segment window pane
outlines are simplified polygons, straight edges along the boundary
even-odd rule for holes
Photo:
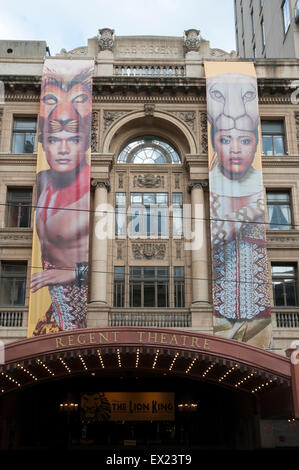
[[[161,307],[168,307],[168,284],[164,283],[166,284],[158,284],[158,305],[156,306]]]
[[[131,204],[137,205],[135,204],[142,205],[142,193],[131,193]]]
[[[144,193],[143,196],[143,201],[144,205],[154,205],[155,203],[155,194],[153,193]]]
[[[115,267],[114,270],[114,278],[117,279],[124,279],[125,269],[124,267]]]
[[[130,285],[131,296],[130,301],[130,306],[133,307],[141,307],[141,284],[134,283]]]
[[[262,129],[262,133],[279,134],[284,134],[284,125],[283,121],[276,120],[272,121],[268,121],[262,120],[261,123]]]
[[[119,235],[125,235],[126,233],[126,208],[124,207],[118,207],[120,208],[116,208],[115,215],[116,213],[116,222],[115,226],[116,234]]]
[[[295,266],[291,265],[286,266],[280,265],[272,265],[272,274],[273,276],[286,277],[294,277],[296,272],[295,270]]]
[[[36,131],[36,119],[32,118],[14,118],[13,129],[16,130],[28,130]]]
[[[155,307],[155,284],[151,284],[145,283],[144,286],[144,307]]]
[[[182,193],[173,193],[172,196],[172,200],[174,205],[180,205],[181,207],[182,203]]]
[[[177,278],[184,278],[184,267],[174,267],[174,277]]]
[[[285,154],[284,145],[284,141],[283,136],[273,136],[273,140],[274,152],[275,155],[283,155]]]
[[[285,202],[285,201],[289,202],[290,200],[290,196],[289,192],[284,192],[286,193],[280,192],[267,192],[267,201],[270,202]]]
[[[3,262],[1,265],[0,294],[0,304],[10,306],[20,306],[25,304],[26,276],[27,265],[23,263],[16,264]]]
[[[16,153],[14,154],[20,153],[24,153],[24,134],[21,134],[17,133],[19,134],[14,134],[13,137],[12,153]]]
[[[168,206],[168,194],[166,193],[157,193],[156,196],[156,201],[158,205],[164,205]]]
[[[290,279],[289,279],[285,281],[285,287],[286,301],[286,305],[289,306],[295,306],[296,304],[296,286],[294,281]]]
[[[276,306],[284,306],[285,304],[283,289],[283,283],[278,282],[274,282],[273,285],[274,304]]]
[[[116,205],[119,206],[125,207],[126,205],[126,194],[124,193],[116,193]]]
[[[263,151],[265,155],[273,155],[273,147],[272,136],[264,136],[262,137],[263,145]]]
[[[144,278],[146,279],[151,278],[155,278],[155,268],[149,267],[145,267],[144,270]]]

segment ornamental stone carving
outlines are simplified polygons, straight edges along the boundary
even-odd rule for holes
[[[134,178],[133,183],[134,187],[157,188],[160,187],[164,187],[164,176],[157,175],[151,174],[145,174],[143,175],[135,175]]]
[[[192,51],[198,51],[200,46],[200,39],[199,37],[200,31],[195,29],[191,29],[184,31],[185,35],[184,46],[185,53]]]
[[[187,124],[193,132],[195,128],[195,125],[196,113],[192,111],[189,111],[185,112],[173,112],[171,113],[180,119],[185,122],[186,126]]]
[[[144,104],[144,112],[146,116],[153,116],[154,114],[155,108],[155,104]]]
[[[93,111],[95,112],[92,112],[92,116],[91,133],[91,151],[94,152],[98,152],[98,144],[99,122],[99,114],[97,111]]]
[[[135,243],[133,244],[132,245],[132,249],[133,255],[135,259],[164,259],[166,251],[166,244],[160,243]]]
[[[201,137],[201,153],[206,154],[208,153],[208,143],[207,124],[207,115],[205,112],[201,112],[203,113],[200,113],[200,117]]]
[[[88,47],[84,47],[78,47],[72,50],[68,51],[65,48],[61,49],[60,53],[55,55],[58,56],[87,56],[88,54]]]
[[[108,28],[104,28],[99,30],[98,39],[99,50],[102,51],[106,50],[111,51],[113,51],[114,43],[114,30]]]
[[[104,111],[103,120],[104,118],[104,131],[106,131],[113,123],[113,122],[117,120],[122,116],[126,114],[126,112],[112,111]]]
[[[299,154],[299,112],[295,112],[294,115],[295,115],[296,129],[296,136],[297,140],[298,152]]]
[[[188,187],[191,192],[194,189],[204,189],[208,187],[208,180],[202,179],[204,180],[197,179],[193,179],[195,180],[190,180]]]
[[[95,189],[100,188],[105,188],[109,193],[110,189],[110,184],[109,180],[99,179],[92,179],[91,182],[91,186],[95,188]]]

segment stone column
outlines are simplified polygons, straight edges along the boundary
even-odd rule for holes
[[[208,186],[208,180],[191,180],[189,184],[189,188],[191,192],[191,196],[192,232],[195,234],[192,252],[192,304],[203,305],[207,305],[209,301],[208,263],[207,225],[208,222],[205,211],[204,188]]]
[[[94,211],[91,260],[91,279],[90,302],[106,303],[107,287],[107,272],[108,268],[107,264],[108,254],[108,236],[99,238],[96,231],[97,222],[103,218],[103,212],[98,213]],[[105,207],[108,203],[107,194],[110,189],[110,184],[108,180],[92,179],[91,186],[95,188],[94,205],[94,210],[96,211],[99,206]]]

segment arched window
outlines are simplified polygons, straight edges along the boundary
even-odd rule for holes
[[[171,163],[176,164],[180,164],[181,160],[176,150],[167,142],[159,138],[152,136],[143,136],[134,139],[127,143],[120,153],[118,159],[118,163],[152,164],[166,164]]]

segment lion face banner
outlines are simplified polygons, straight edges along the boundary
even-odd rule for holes
[[[267,255],[266,248],[265,213],[262,174],[257,82],[253,63],[228,63],[206,62],[208,131],[209,135],[209,170],[211,235],[213,278],[213,308],[214,334],[227,338],[245,342],[260,347],[269,347],[271,339],[271,316],[269,296]]]
[[[90,192],[90,152],[91,124],[93,60],[69,60],[47,59],[44,65],[41,88],[37,170],[37,191],[34,218],[34,227],[29,309],[28,336],[33,336],[85,327],[87,312],[87,287]]]

